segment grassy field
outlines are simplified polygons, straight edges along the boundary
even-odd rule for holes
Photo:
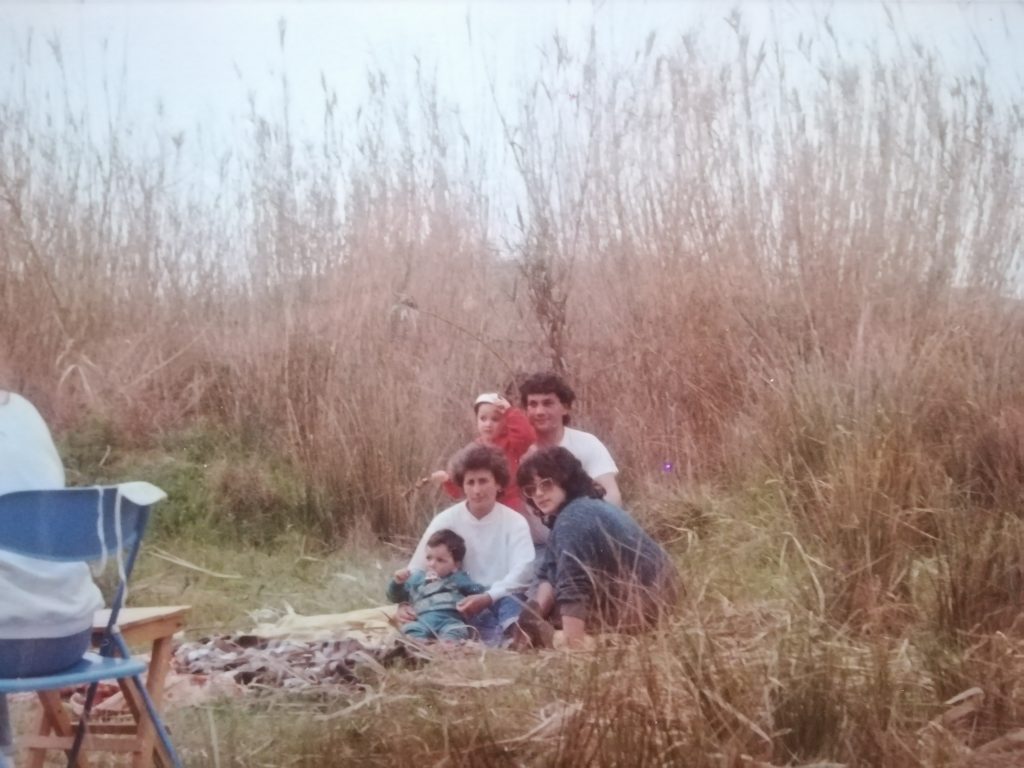
[[[310,698],[274,693],[176,712],[171,719],[189,765],[689,765],[994,766],[1021,763],[1024,569],[1024,304],[1024,180],[1021,103],[994,103],[983,73],[944,75],[937,53],[913,45],[867,63],[844,58],[839,45],[807,43],[800,52],[821,78],[808,85],[786,73],[786,52],[753,48],[735,16],[738,56],[728,60],[693,37],[640,51],[630,67],[610,69],[597,46],[570,51],[554,40],[516,113],[499,115],[516,169],[510,207],[498,227],[472,140],[429,85],[400,105],[379,73],[354,133],[335,126],[327,98],[322,142],[293,143],[286,114],[255,114],[222,163],[212,192],[182,158],[180,141],[160,133],[143,149],[119,123],[98,144],[69,100],[38,103],[27,89],[8,91],[0,112],[0,384],[29,395],[55,427],[72,482],[146,478],[169,490],[142,562],[135,598],[194,604],[194,633],[244,628],[259,608],[328,612],[379,602],[385,576],[439,504],[411,486],[468,439],[472,397],[545,367],[563,371],[581,396],[574,419],[606,440],[620,464],[626,505],[675,555],[688,590],[675,625],[664,632],[586,655],[477,653],[415,669],[366,667],[364,686]],[[167,555],[243,579],[220,579],[168,561]]]
[[[611,642],[594,651],[570,656],[558,651],[526,654],[476,649],[423,666],[363,664],[356,669],[360,684],[301,694],[265,690],[174,711],[169,719],[187,766],[387,765],[398,757],[445,765],[649,765],[742,766],[803,765],[822,761],[854,765],[1004,765],[1015,759],[1015,741],[998,741],[1018,728],[1022,641],[1014,630],[943,632],[943,575],[940,557],[919,557],[900,601],[871,607],[879,614],[842,624],[827,615],[828,565],[806,551],[794,533],[777,491],[769,484],[736,492],[712,491],[668,494],[640,506],[639,515],[667,541],[688,587],[679,615],[662,633]],[[270,544],[248,544],[210,533],[208,541],[179,531],[156,534],[144,551],[131,599],[138,604],[192,604],[189,638],[242,631],[289,605],[302,614],[335,612],[381,604],[385,578],[406,556],[402,547],[368,541],[332,548],[299,533],[286,533]],[[975,687],[962,707],[948,700]]]

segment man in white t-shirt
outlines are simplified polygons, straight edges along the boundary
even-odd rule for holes
[[[605,500],[621,508],[622,504],[621,495],[616,479],[618,469],[608,450],[600,440],[592,434],[568,427],[571,407],[575,398],[575,393],[563,379],[554,373],[537,373],[525,380],[520,387],[522,406],[537,434],[536,449],[558,445],[567,449],[580,461],[584,469],[605,491]]]

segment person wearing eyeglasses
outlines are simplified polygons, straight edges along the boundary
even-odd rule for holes
[[[532,597],[518,622],[535,646],[550,647],[555,625],[560,623],[569,649],[582,648],[587,631],[637,631],[656,625],[677,601],[677,574],[669,555],[624,511],[602,499],[603,488],[594,481],[577,458],[564,447],[553,446],[526,456],[516,475],[522,493],[552,528],[545,555],[539,566]]]

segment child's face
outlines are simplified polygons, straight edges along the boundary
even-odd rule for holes
[[[476,418],[478,433],[485,443],[493,443],[501,433],[503,426],[503,412],[498,406],[486,403],[478,406]]]
[[[426,554],[427,572],[436,574],[437,578],[444,578],[457,570],[459,566],[455,561],[447,546],[442,545],[432,547],[428,547]]]

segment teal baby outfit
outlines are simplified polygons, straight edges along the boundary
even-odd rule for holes
[[[404,624],[401,628],[403,635],[424,640],[463,640],[470,639],[472,631],[456,606],[464,597],[484,593],[487,588],[475,582],[462,570],[457,570],[443,578],[428,580],[424,571],[415,571],[405,583],[401,584],[392,579],[388,586],[387,598],[394,603],[409,602],[417,615],[416,620]]]

